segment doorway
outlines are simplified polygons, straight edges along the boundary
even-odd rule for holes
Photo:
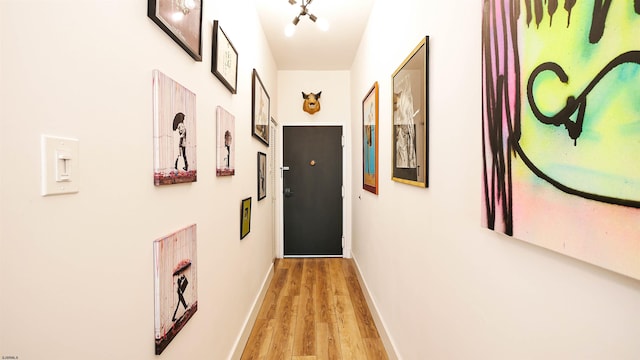
[[[283,199],[284,248],[284,257],[342,257],[343,231],[343,155],[342,126],[284,126],[283,131]]]

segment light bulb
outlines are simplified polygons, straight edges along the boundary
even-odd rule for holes
[[[288,23],[285,27],[284,32],[286,37],[292,37],[294,34],[296,30],[296,26],[292,23]]]
[[[326,19],[322,18],[318,18],[316,22],[316,24],[321,31],[328,31],[330,26],[328,21]]]

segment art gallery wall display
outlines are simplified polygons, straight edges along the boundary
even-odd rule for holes
[[[217,153],[216,176],[229,176],[235,174],[235,117],[220,106],[217,106],[216,110],[217,124],[216,128],[217,132]]]
[[[267,187],[267,158],[266,153],[258,152],[257,157],[257,186],[258,202],[266,197]]]
[[[153,241],[155,300],[155,354],[160,355],[196,312],[198,308],[197,283],[196,225],[195,224]]]
[[[152,20],[195,60],[200,62],[202,59],[201,39],[202,35],[201,27],[202,21],[202,0],[148,0],[148,17]]]
[[[232,94],[237,94],[238,51],[237,51],[225,33],[220,26],[218,20],[215,20],[213,24],[212,58],[211,71],[225,86]]]
[[[379,115],[379,91],[378,82],[375,82],[364,98],[362,103],[363,135],[362,139],[363,143],[363,189],[378,195],[378,139],[379,129],[378,125]]]
[[[153,111],[154,131],[153,136],[154,142],[154,185],[167,185],[197,181],[196,112],[196,98],[195,94],[160,71],[153,70]]]
[[[251,217],[251,203],[252,199],[250,196],[249,198],[243,199],[241,203],[240,222],[240,239],[244,239],[248,235],[250,231]]]
[[[252,76],[252,135],[268,146],[269,144],[269,130],[270,108],[270,98],[255,68],[253,69]]]
[[[482,30],[482,83],[483,95],[482,162],[482,222],[485,227],[640,280],[640,172],[638,132],[640,128],[639,86],[640,79],[640,7],[638,2],[565,1],[562,7],[556,2],[529,2],[522,0],[484,0]]]
[[[392,106],[393,110],[392,119],[392,180],[420,187],[428,187],[429,164],[428,157],[428,122],[429,118],[428,97],[428,83],[429,37],[424,37],[392,75]]]

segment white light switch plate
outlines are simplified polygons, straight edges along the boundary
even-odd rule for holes
[[[42,135],[42,187],[41,192],[42,196],[54,195],[72,193],[77,193],[79,189],[79,140],[75,139]]]

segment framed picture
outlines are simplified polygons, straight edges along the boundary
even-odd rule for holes
[[[191,182],[197,181],[196,141],[196,95],[158,70],[153,70],[153,108],[154,130],[153,136],[154,148],[154,185],[166,185]]]
[[[155,306],[154,315],[155,324],[154,328],[155,334],[155,354],[159,356],[196,312],[198,308],[196,252],[196,225],[194,224],[171,234],[155,240],[153,245],[155,290],[154,302]]]
[[[202,19],[202,0],[148,0],[148,16],[194,59],[197,61],[202,61],[201,37],[202,33],[201,29]]]
[[[228,176],[235,175],[235,144],[234,140],[235,136],[235,117],[220,106],[217,106],[216,110],[217,120],[217,148],[216,146],[217,153],[216,176]]]
[[[258,138],[262,142],[268,146],[269,144],[269,130],[270,108],[270,98],[256,70],[253,68],[252,85],[252,135]]]
[[[362,103],[363,123],[363,189],[378,195],[378,136],[379,132],[378,127],[379,111],[379,90],[378,83],[376,81],[365,97]]]
[[[233,94],[237,94],[237,81],[238,59],[238,54],[235,48],[219,25],[218,20],[214,20],[213,27],[212,58],[211,71],[229,90]]]
[[[243,199],[241,205],[241,210],[240,217],[241,221],[240,234],[240,239],[242,239],[248,235],[250,231],[251,209],[251,203],[252,199],[251,197]]]
[[[267,177],[266,173],[267,169],[267,158],[265,153],[258,152],[257,157],[257,186],[258,202],[266,197],[267,181]]]
[[[428,187],[428,49],[429,39],[427,35],[418,45],[392,75],[393,122],[392,127],[392,180],[420,187]]]

